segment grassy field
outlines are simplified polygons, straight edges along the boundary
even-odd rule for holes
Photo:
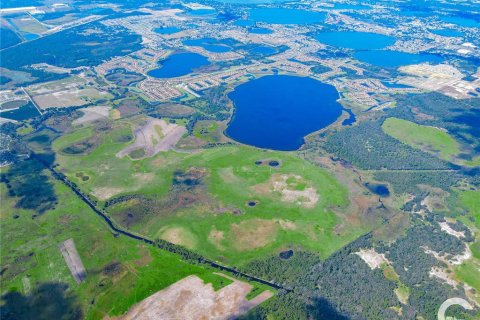
[[[384,132],[396,139],[415,148],[435,155],[442,159],[449,161],[455,161],[457,156],[460,152],[460,148],[458,142],[445,131],[435,127],[421,125],[401,119],[395,118],[387,118],[382,125]]]
[[[101,201],[106,200],[112,197],[133,192],[141,192],[147,194],[163,195],[167,192],[169,185],[169,179],[172,173],[167,169],[158,168],[157,163],[150,163],[149,160],[133,161],[127,157],[120,159],[115,154],[130,144],[133,137],[133,128],[137,122],[116,121],[107,132],[101,133],[97,132],[92,143],[99,145],[84,154],[66,154],[63,150],[74,143],[87,140],[94,136],[94,129],[90,127],[79,129],[70,134],[65,135],[54,141],[53,147],[59,167],[71,180],[75,182],[85,191],[93,195]]]
[[[131,135],[134,123],[115,121],[111,129],[96,135],[97,146],[85,154],[65,154],[62,150],[79,141],[91,138],[94,131],[90,128],[83,128],[61,137],[53,143],[58,169],[62,171],[84,191],[94,196],[102,203],[123,195],[135,195],[134,199],[123,201],[108,208],[110,214],[121,226],[153,238],[160,238],[187,247],[213,259],[229,264],[239,264],[261,256],[277,253],[282,250],[299,247],[317,252],[325,257],[368,230],[338,217],[355,213],[345,213],[348,202],[347,190],[332,175],[290,153],[266,151],[243,146],[218,147],[189,153],[165,152],[152,158],[133,160],[127,157],[120,159],[114,155],[129,144],[123,137]],[[269,166],[269,161],[278,161],[278,166]]]
[[[86,319],[100,319],[107,315],[120,315],[132,305],[159,290],[191,274],[197,275],[218,289],[230,283],[229,279],[213,274],[215,270],[202,266],[192,265],[167,252],[145,245],[124,237],[115,237],[109,230],[104,222],[98,217],[64,185],[52,181],[58,201],[54,209],[47,211],[33,219],[34,211],[15,208],[17,199],[9,196],[4,183],[0,183],[0,193],[2,204],[0,220],[1,233],[2,271],[1,293],[5,303],[8,299],[4,294],[13,292],[22,298],[16,298],[15,306],[19,308],[26,301],[31,301],[25,310],[42,318],[47,309],[51,317],[53,310],[59,309],[58,319],[66,314],[68,308],[77,310],[79,308]],[[59,250],[59,244],[70,238],[73,239],[87,272],[87,280],[78,285],[74,280]],[[56,287],[65,283],[69,288],[63,297],[53,301],[47,299],[47,305],[43,305],[41,297],[48,296],[51,292],[38,293],[37,288]]]

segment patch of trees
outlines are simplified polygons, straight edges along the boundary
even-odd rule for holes
[[[9,196],[19,198],[15,206],[18,208],[34,210],[38,213],[41,214],[48,210],[53,209],[57,203],[57,199],[53,185],[49,180],[48,176],[44,172],[45,166],[36,158],[30,158],[23,161],[18,161],[12,164],[7,172],[1,174],[0,181],[6,184]],[[54,155],[42,155],[43,159],[51,164],[54,158]]]
[[[438,261],[433,255],[425,253],[423,248],[427,248],[446,256],[446,257],[463,253],[465,249],[463,242],[441,230],[437,224],[428,224],[417,220],[415,225],[408,230],[406,235],[398,239],[392,244],[383,248],[385,250],[387,259],[391,260],[394,268],[401,280],[410,290],[409,305],[418,315],[422,315],[426,319],[436,319],[436,313],[441,303],[451,296],[464,297],[463,292],[441,282],[440,280],[430,277],[429,273],[432,267],[436,266],[440,267],[444,266],[443,262]]]
[[[203,96],[192,100],[188,101],[188,105],[198,110],[205,115],[209,116],[208,120],[209,119],[220,121],[226,120],[230,117],[229,100],[225,93],[226,87],[222,85],[203,91]]]
[[[28,295],[23,295],[16,291],[8,292],[1,297],[2,303],[0,307],[0,318],[4,320],[50,319],[69,320],[83,319],[83,313],[79,301],[68,289],[68,285],[61,283],[42,283],[37,287]]]
[[[374,121],[365,121],[356,126],[347,128],[328,135],[324,144],[325,149],[329,152],[338,156],[346,160],[363,169],[373,169],[377,170],[384,169],[406,170],[417,169],[447,169],[452,168],[450,164],[431,155],[402,143],[384,133],[381,127],[381,120]]]
[[[418,194],[421,192],[418,188],[419,184],[429,185],[433,187],[440,188],[447,191],[452,186],[456,184],[463,176],[457,172],[442,171],[414,172],[408,171],[386,172],[379,171],[374,173],[374,179],[378,181],[383,181],[387,182],[392,186],[395,193],[400,194],[405,193]]]
[[[469,147],[471,152],[480,152],[480,128],[477,123],[480,123],[480,98],[475,98],[463,100],[457,100],[439,93],[423,93],[425,94],[405,95],[396,95],[397,107],[387,111],[389,115],[395,117],[415,122],[424,125],[434,126],[444,128],[458,140],[464,143],[464,147]],[[422,113],[424,116],[417,116]],[[470,155],[464,155],[468,158]]]

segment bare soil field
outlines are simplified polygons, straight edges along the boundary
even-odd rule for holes
[[[65,261],[77,283],[80,284],[86,277],[86,271],[84,267],[80,257],[76,249],[73,239],[68,239],[60,245],[60,250],[65,260]]]
[[[90,100],[96,100],[102,97],[106,97],[109,95],[105,92],[101,92],[94,88],[90,88],[82,89],[75,88],[59,91],[38,95],[33,96],[33,99],[38,106],[42,109],[44,109],[56,107],[56,108],[63,107],[80,106],[84,105],[90,102]]]
[[[109,117],[109,113],[111,108],[108,106],[95,106],[91,107],[79,109],[83,114],[80,118],[76,119],[71,123],[74,125],[80,125],[92,122],[99,120],[108,118]]]
[[[145,152],[144,157],[146,158],[151,157],[162,151],[167,151],[174,147],[186,131],[185,127],[174,124],[167,124],[164,120],[152,118],[148,118],[145,124],[139,126],[134,130],[135,140],[134,142],[116,154],[117,157],[122,158],[127,155],[136,150],[143,149]]]
[[[230,278],[234,282],[216,292],[210,283],[206,284],[197,276],[191,275],[154,294],[135,305],[123,316],[113,319],[118,320],[166,320],[179,319],[186,320],[213,319],[217,320],[224,319],[233,319],[247,312],[254,307],[270,298],[274,294],[267,290],[250,300],[245,299],[247,295],[253,288],[250,284]]]

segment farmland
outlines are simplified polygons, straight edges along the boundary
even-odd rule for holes
[[[217,290],[231,281],[216,275],[207,268],[188,264],[172,254],[139,243],[123,237],[115,237],[105,226],[104,222],[99,218],[65,186],[49,179],[53,185],[55,194],[59,199],[54,208],[33,219],[34,210],[15,208],[16,199],[7,197],[5,185],[1,184],[2,205],[1,220],[2,225],[1,242],[3,274],[1,293],[11,292],[3,298],[7,305],[16,301],[15,295],[36,301],[60,291],[61,297],[44,305],[40,303],[31,305],[24,315],[41,315],[52,318],[58,318],[70,311],[68,319],[84,317],[88,319],[97,319],[107,315],[119,315],[128,310],[131,305],[184,277],[194,274],[213,286]],[[63,241],[73,238],[86,269],[86,278],[81,285],[77,285],[62,257],[59,246]],[[22,278],[15,275],[28,271]],[[64,293],[68,287],[70,294]],[[91,304],[92,298],[96,303]]]
[[[442,159],[449,161],[455,161],[461,150],[458,142],[445,131],[438,128],[421,125],[416,124],[412,122],[395,118],[388,118],[383,123],[382,128],[386,133],[396,139],[417,149],[436,155]]]

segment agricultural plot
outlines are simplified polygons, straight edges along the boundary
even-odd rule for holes
[[[247,312],[254,307],[268,299],[272,296],[272,292],[267,290],[261,293],[251,300],[246,300],[247,295],[253,288],[250,284],[230,278],[234,281],[216,292],[211,284],[205,284],[202,279],[196,276],[189,276],[154,294],[136,305],[125,315],[117,319],[120,320],[131,320],[135,319],[140,320],[165,319],[230,319],[235,318]]]
[[[400,141],[412,147],[435,155],[442,159],[449,161],[458,161],[457,157],[461,152],[459,143],[453,138],[446,131],[439,128],[421,125],[405,120],[394,118],[388,118],[383,123],[382,128],[387,134]]]
[[[107,99],[113,97],[108,92],[101,91],[94,87],[87,84],[86,80],[78,77],[70,77],[70,78],[54,81],[40,85],[33,85],[27,88],[27,90],[37,105],[43,109],[76,106],[81,106],[95,101],[101,99]]]
[[[115,237],[108,229],[102,219],[97,216],[65,186],[49,178],[42,184],[35,183],[29,187],[37,193],[51,184],[58,200],[54,207],[39,215],[36,210],[19,208],[18,204],[21,198],[9,196],[5,183],[0,183],[0,193],[2,201],[2,210],[0,210],[0,246],[2,253],[2,308],[16,307],[22,319],[35,319],[40,312],[47,312],[48,319],[98,319],[122,315],[135,304],[181,279],[194,275],[217,291],[233,281],[217,274],[213,270],[203,266],[189,264],[175,255],[121,236]],[[88,276],[79,286],[72,276],[57,245],[70,238],[75,239],[75,246]],[[30,201],[37,201],[33,197],[29,197]],[[19,298],[10,300],[9,296]],[[90,303],[95,298],[95,304]]]

